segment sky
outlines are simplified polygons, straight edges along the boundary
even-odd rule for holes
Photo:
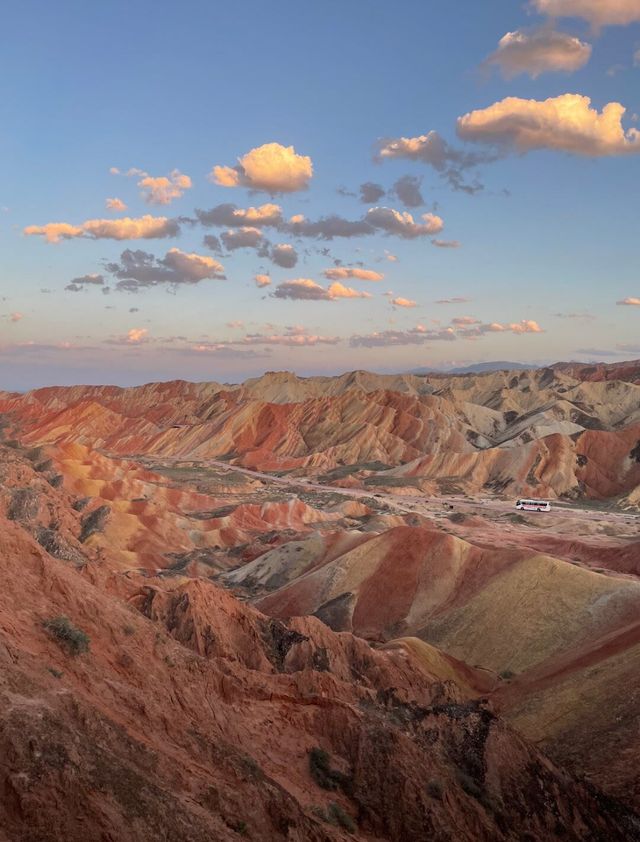
[[[305,376],[363,369],[386,372],[499,360],[545,364],[560,360],[619,360],[640,357],[640,275],[638,268],[640,141],[640,0],[462,0],[452,3],[362,1],[309,3],[146,2],[9,2],[5,6],[0,41],[0,388],[20,391],[43,385],[86,383],[133,384],[178,378],[230,382],[284,368]]]

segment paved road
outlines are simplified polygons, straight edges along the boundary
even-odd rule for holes
[[[434,498],[427,498],[423,495],[400,495],[389,493],[375,492],[365,489],[350,489],[321,484],[305,478],[279,477],[273,475],[215,460],[208,459],[198,462],[205,467],[215,467],[224,471],[240,473],[263,482],[325,493],[338,494],[356,499],[374,497],[387,505],[405,513],[413,513],[431,516],[441,516],[452,511],[481,514],[489,510],[499,514],[516,511],[514,502],[495,498],[477,498],[471,499],[460,496],[438,496]],[[552,505],[551,513],[528,513],[544,519],[558,517],[589,520],[626,523],[638,521],[638,515],[628,513],[591,510],[561,503]],[[172,461],[184,461],[184,457],[176,457]]]

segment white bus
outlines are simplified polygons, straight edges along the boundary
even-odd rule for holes
[[[521,499],[516,501],[516,509],[520,510],[535,511],[541,512],[542,511],[548,512],[551,508],[550,503],[547,501],[526,499]]]

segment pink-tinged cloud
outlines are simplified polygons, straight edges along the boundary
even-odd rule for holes
[[[244,226],[239,228],[226,231],[221,234],[221,239],[225,247],[229,250],[236,250],[242,248],[257,248],[263,239],[262,231],[258,228],[251,226]]]
[[[617,305],[628,306],[640,306],[640,297],[627,297],[623,299],[618,301],[617,300]]]
[[[509,97],[486,108],[473,111],[459,118],[457,122],[458,133],[463,140],[494,144],[513,151],[523,153],[539,149],[550,149],[590,157],[613,156],[640,152],[640,131],[634,128],[624,129],[621,122],[626,110],[620,103],[612,102],[605,105],[601,113],[591,107],[591,98],[575,94],[565,94],[542,101]]]
[[[215,226],[240,227],[244,226],[263,227],[278,227],[283,223],[282,209],[279,205],[272,203],[266,203],[256,207],[252,206],[246,209],[240,208],[231,203],[224,203],[207,210],[196,210],[196,215],[201,224],[208,227]]]
[[[293,146],[286,147],[278,143],[267,143],[252,150],[238,159],[238,165],[234,167],[224,166],[214,166],[209,178],[222,187],[245,187],[270,193],[288,193],[306,189],[313,175],[313,166],[310,158],[296,153]]]
[[[409,212],[402,212],[386,207],[370,208],[365,217],[366,222],[375,228],[407,239],[413,239],[418,237],[434,235],[442,231],[444,227],[443,219],[436,215],[428,212],[422,215],[422,222],[417,223]]]
[[[20,321],[24,318],[23,314],[19,312],[14,312],[10,314],[9,319],[12,323],[16,323]]]
[[[407,308],[413,308],[417,306],[417,302],[412,300],[401,297],[397,297],[392,299],[391,304],[396,307]]]
[[[271,285],[271,279],[269,275],[263,274],[257,274],[254,278],[256,285],[261,288]]]
[[[148,334],[148,329],[144,328],[133,328],[128,331],[126,341],[130,344],[138,344],[142,342],[147,338]]]
[[[459,326],[466,325],[472,325],[481,324],[480,320],[477,319],[471,316],[463,316],[461,317],[456,317],[451,320],[451,324]]]
[[[526,74],[535,79],[543,73],[560,71],[571,73],[581,68],[589,61],[592,50],[591,45],[567,34],[544,27],[531,32],[521,31],[507,32],[499,41],[498,49],[486,60],[485,64],[499,67],[504,77],[510,79],[521,74]]]
[[[111,198],[107,198],[105,203],[106,209],[116,212],[123,212],[128,208],[124,201],[116,197]]]
[[[184,192],[192,187],[192,179],[175,168],[168,176],[154,177],[146,174],[137,182],[141,190],[141,195],[147,204],[160,205],[167,205],[183,196]]]
[[[155,217],[148,214],[138,218],[125,217],[111,220],[107,219],[98,219],[88,220],[77,226],[66,223],[49,223],[42,226],[32,225],[24,228],[24,235],[29,236],[42,236],[50,243],[57,243],[62,240],[80,238],[126,240],[133,239],[151,239],[164,238],[177,235],[180,230],[178,223],[174,220],[164,217]]]
[[[345,298],[353,299],[358,298],[364,299],[373,297],[369,292],[362,292],[346,286],[337,281],[330,284],[328,290],[328,295],[330,299]]]
[[[226,323],[226,326],[232,329],[240,329],[244,327],[244,322],[241,320],[233,320]]]
[[[609,25],[627,25],[634,22],[640,21],[640,0],[532,0],[532,5],[539,13],[558,18],[574,17],[581,18],[587,21],[596,29]]]
[[[331,301],[342,298],[359,299],[372,297],[370,293],[361,292],[345,286],[338,282],[334,282],[327,289],[311,279],[299,278],[279,284],[273,294],[277,298],[297,300],[318,300]]]
[[[384,255],[385,255],[385,259],[390,262],[396,262],[398,261],[398,257],[392,253],[385,250]]]
[[[354,279],[366,281],[380,281],[384,279],[384,274],[371,270],[354,267],[336,267],[324,271],[323,274],[329,280],[335,280]]]
[[[455,331],[450,328],[439,330],[428,330],[422,325],[418,325],[414,328],[404,331],[392,329],[363,335],[350,336],[349,343],[352,347],[364,347],[368,348],[419,345],[423,345],[433,341],[456,341]]]

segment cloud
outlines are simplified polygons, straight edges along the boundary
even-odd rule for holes
[[[436,300],[435,303],[438,304],[451,304],[468,303],[472,300],[466,297],[462,297],[458,296],[458,297],[445,298]]]
[[[379,184],[371,182],[366,182],[360,185],[359,190],[360,195],[359,198],[362,203],[371,204],[375,203],[387,193],[384,188]]]
[[[323,275],[329,280],[341,280],[350,278],[367,281],[380,281],[384,278],[383,274],[375,271],[360,268],[340,267],[324,270]]]
[[[385,259],[390,262],[397,262],[398,260],[397,256],[393,254],[386,250],[384,252]]]
[[[127,206],[124,201],[118,198],[114,197],[115,198],[107,198],[105,203],[106,209],[118,212],[122,212],[126,210]]]
[[[222,250],[222,246],[220,241],[218,237],[214,235],[208,234],[203,239],[203,244],[208,248],[213,251],[218,253]]]
[[[401,212],[387,207],[376,207],[369,210],[366,215],[366,220],[373,227],[407,239],[412,239],[423,236],[429,236],[441,232],[444,226],[443,220],[435,214],[427,213],[422,215],[423,223],[416,223],[412,215],[408,212]]]
[[[628,297],[617,301],[617,305],[628,306],[640,306],[640,297]]]
[[[362,292],[344,286],[338,282],[333,283],[326,289],[311,279],[301,278],[279,284],[273,294],[275,298],[298,300],[321,300],[330,301],[340,298],[371,298],[370,293]]]
[[[640,131],[633,128],[624,131],[621,121],[626,109],[620,103],[612,102],[605,105],[601,113],[591,107],[590,97],[573,94],[565,94],[544,101],[528,100],[515,97],[509,97],[486,108],[469,112],[457,120],[458,133],[462,139],[498,145],[504,149],[523,153],[537,149],[551,149],[592,157],[627,154],[640,152]]]
[[[42,226],[31,225],[24,228],[24,235],[29,236],[41,236],[51,243],[56,243],[66,239],[80,238],[124,240],[131,239],[155,239],[179,235],[180,229],[177,221],[163,217],[155,217],[148,214],[138,218],[125,217],[117,219],[94,219],[85,221],[78,226],[67,223],[49,223]]]
[[[263,239],[263,235],[259,228],[246,226],[233,230],[226,231],[221,234],[221,241],[229,251],[243,248],[257,248]],[[205,236],[205,245],[209,245]],[[213,237],[212,243],[218,238]]]
[[[393,194],[407,207],[414,208],[424,205],[424,199],[420,191],[421,179],[410,175],[405,175],[397,180],[393,186]]]
[[[226,326],[232,329],[240,329],[244,327],[244,322],[241,320],[233,320],[226,323]]]
[[[461,327],[458,334],[466,338],[475,338],[490,333],[497,333],[510,332],[518,335],[531,333],[536,334],[545,332],[535,320],[521,320],[520,322],[503,324],[498,322],[485,323],[467,327]]]
[[[636,67],[640,67],[640,48],[639,48],[637,49],[636,49],[633,55],[633,65]]]
[[[301,215],[292,217],[287,227],[288,231],[295,236],[308,237],[315,237],[327,240],[331,240],[337,237],[346,238],[373,234],[373,228],[367,221],[363,220],[350,221],[336,215],[321,218],[314,222],[308,220]]]
[[[417,306],[417,302],[412,300],[401,297],[396,297],[391,300],[391,304],[396,307],[407,308],[413,308]]]
[[[464,316],[460,317],[456,317],[451,320],[452,324],[457,326],[466,325],[472,325],[481,324],[480,320],[470,316]]]
[[[269,275],[263,274],[256,274],[254,277],[254,281],[259,288],[262,288],[271,285],[271,279]]]
[[[241,227],[249,225],[255,227],[279,227],[283,222],[282,209],[278,204],[266,203],[257,207],[250,207],[246,209],[238,208],[235,204],[223,203],[207,211],[198,209],[194,212],[200,223],[206,227],[218,226],[223,227]]]
[[[182,252],[176,248],[171,248],[162,259],[141,250],[132,251],[128,249],[121,253],[120,263],[108,263],[105,268],[118,279],[117,288],[126,291],[137,291],[143,288],[165,284],[173,286],[195,284],[208,279],[221,279],[225,277],[223,266],[216,260],[208,256]]]
[[[313,174],[313,166],[310,158],[296,153],[293,146],[285,147],[278,143],[267,143],[252,150],[238,159],[238,165],[234,167],[224,166],[214,166],[209,178],[222,187],[246,187],[250,189],[264,191],[272,194],[293,192],[306,189]]]
[[[103,286],[105,282],[104,276],[101,274],[95,273],[91,273],[78,277],[74,278],[65,286],[65,290],[77,292],[85,289],[89,285]]]
[[[127,336],[127,342],[131,344],[138,344],[146,340],[148,333],[148,329],[144,328],[133,328],[128,331]]]
[[[182,173],[175,168],[168,176],[154,177],[145,173],[142,178],[138,181],[138,185],[141,189],[141,195],[146,203],[156,205],[168,205],[174,200],[182,197],[185,191],[192,187],[192,182],[190,177]]]
[[[452,240],[432,239],[432,245],[439,248],[448,249],[456,249],[460,247],[461,243],[456,240]]]
[[[477,180],[472,183],[467,183],[463,175],[464,171],[495,159],[495,154],[467,152],[454,148],[435,131],[431,130],[427,134],[414,137],[404,137],[382,140],[379,145],[377,156],[380,160],[391,159],[406,159],[420,162],[431,166],[444,178],[454,190],[459,190],[472,194],[480,191],[484,187]]]
[[[557,318],[567,319],[586,320],[593,320],[596,318],[593,314],[586,312],[570,312],[564,313],[560,312],[553,315]],[[640,304],[640,298],[639,301]]]
[[[640,0],[532,0],[533,7],[540,13],[553,17],[577,17],[586,20],[596,29],[609,25],[626,25],[640,20]]]
[[[546,72],[555,72],[562,71],[570,73],[582,68],[589,61],[592,50],[591,45],[565,33],[546,28],[542,28],[531,32],[521,31],[507,32],[499,41],[498,49],[486,59],[485,64],[499,67],[504,78],[511,79],[521,74],[527,74],[534,79]]]
[[[308,333],[306,329],[298,326],[286,329],[283,334],[248,334],[240,340],[229,341],[228,345],[269,345],[299,347],[310,347],[318,345],[335,345],[341,341],[339,337],[331,337],[313,334]]]
[[[16,323],[20,321],[24,318],[23,314],[19,312],[14,312],[9,315],[9,321],[13,323]]]
[[[330,299],[343,298],[372,298],[371,294],[367,292],[361,292],[352,288],[345,286],[338,281],[331,283],[328,289],[328,294]]]
[[[392,330],[387,330],[364,335],[355,335],[350,337],[349,344],[353,347],[366,347],[370,348],[381,347],[415,345],[423,345],[431,341],[455,341],[456,337],[455,332],[450,328],[434,331],[427,330],[424,326],[420,325],[406,331]]]
[[[298,259],[298,255],[294,247],[289,244],[278,244],[271,249],[270,258],[273,263],[284,268],[293,268],[297,263]]]

